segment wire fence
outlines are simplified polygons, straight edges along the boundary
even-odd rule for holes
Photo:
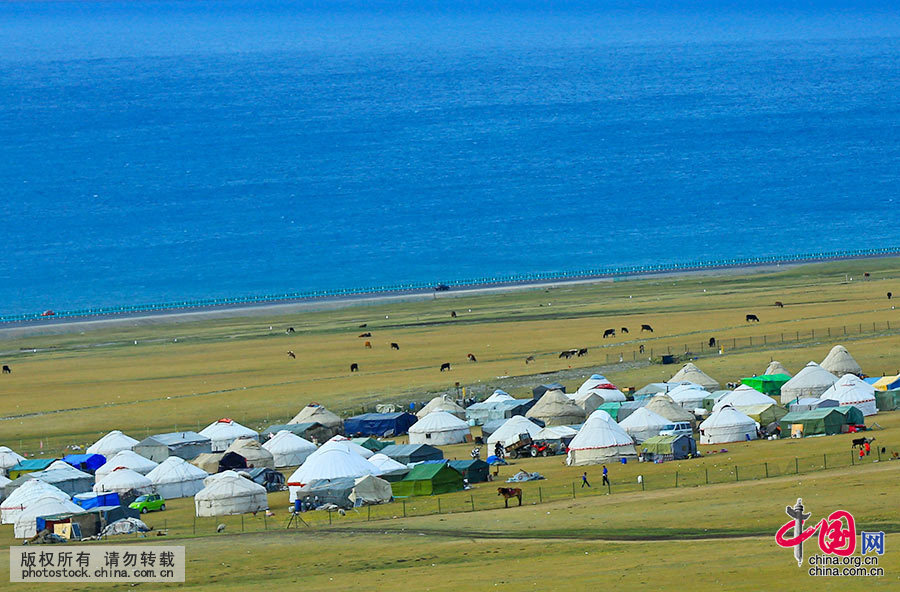
[[[900,247],[813,252],[788,255],[732,258],[688,262],[606,267],[554,272],[539,272],[484,276],[477,278],[443,281],[446,287],[468,288],[482,286],[511,285],[534,282],[599,278],[615,278],[639,275],[709,270],[764,265],[793,264],[900,255]],[[122,315],[171,310],[222,307],[291,301],[297,301],[409,292],[432,291],[438,283],[419,281],[387,284],[365,287],[296,291],[245,296],[182,300],[123,306],[105,306],[56,311],[0,315],[0,323],[35,321],[61,318]]]
[[[493,486],[522,488],[522,505],[533,505],[607,495],[633,494],[638,492],[742,482],[859,466],[893,460],[900,461],[900,450],[891,446],[872,446],[870,454],[860,457],[858,448],[842,453],[832,453],[747,464],[720,464],[698,463],[694,466],[682,467],[673,472],[654,473],[653,469],[659,465],[648,463],[640,478],[610,479],[608,484],[592,478],[590,486],[584,486],[580,481],[508,483],[501,481],[481,483],[478,488],[469,492],[401,498],[387,504],[364,506],[343,511],[310,511],[293,516],[288,508],[275,508],[276,516],[266,516],[264,512],[251,515],[194,518],[189,530],[169,534],[204,535],[220,532],[254,532],[290,528],[316,528],[413,517],[503,509],[506,504]],[[512,507],[518,505],[518,499],[514,497],[507,502]],[[164,524],[153,524],[157,529],[165,528]]]

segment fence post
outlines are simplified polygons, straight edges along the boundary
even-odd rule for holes
[[[823,455],[823,466],[827,471],[827,453],[826,453],[824,454]]]
[[[799,461],[797,457],[795,457],[795,470],[796,474],[799,474]]]
[[[402,500],[402,507],[404,519],[406,516],[406,499]]]
[[[470,501],[473,513],[475,510],[474,498],[472,494],[470,494]]]
[[[196,516],[194,516],[193,521],[192,530],[192,534],[196,534]]]
[[[877,452],[878,456],[878,460],[881,461],[881,451],[880,453],[881,448],[880,447],[876,447]]]
[[[765,477],[769,479],[768,463],[766,462],[764,463],[765,467]]]
[[[851,451],[851,465],[855,465],[855,455],[853,451]]]
[[[539,485],[539,503],[542,503],[542,489]]]
[[[753,344],[752,340],[752,336],[750,336],[749,339],[749,345],[751,348]]]
[[[368,508],[367,515],[367,521],[371,521],[371,505],[367,505],[367,510]]]
[[[611,494],[611,484],[607,479],[607,482],[608,494]]]
[[[265,511],[263,515],[264,521],[264,530],[268,531],[267,526],[267,517]]]
[[[784,343],[784,334],[782,331],[781,336],[781,342]]]
[[[575,484],[576,483],[572,482],[572,496],[574,500],[576,496]]]
[[[329,519],[329,525],[332,525],[332,513],[329,509],[328,513]]]
[[[738,467],[739,466],[735,465],[735,469],[736,481],[739,481],[739,476]]]
[[[641,483],[642,491],[645,491],[645,486],[644,482],[645,478],[642,474],[640,482]]]
[[[245,515],[241,514],[241,531],[244,532],[244,516]]]
[[[709,483],[708,470],[708,466],[706,469],[705,467],[705,481],[708,486]]]
[[[678,472],[676,469],[675,476],[675,488],[679,487],[678,486]]]

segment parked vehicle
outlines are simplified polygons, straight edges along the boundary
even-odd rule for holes
[[[693,431],[690,422],[676,422],[676,423],[664,425],[658,435],[668,436],[685,434],[688,435],[692,435]]]
[[[162,511],[166,510],[165,500],[158,494],[148,494],[146,495],[142,495],[135,499],[136,500],[129,505],[129,508],[137,510],[144,514],[150,511]]]

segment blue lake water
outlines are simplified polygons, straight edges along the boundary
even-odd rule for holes
[[[492,275],[897,245],[900,218],[900,10],[887,3],[816,3],[818,8],[785,11],[766,1],[749,12],[736,3],[630,1],[608,3],[524,2],[456,3],[452,9],[426,2],[167,2],[1,3],[0,19],[0,314],[405,282],[435,282]]]

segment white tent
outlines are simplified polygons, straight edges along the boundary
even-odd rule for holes
[[[593,374],[584,382],[580,385],[576,392],[572,394],[572,398],[576,398],[600,387],[614,387],[611,382],[602,375],[598,374]]]
[[[97,493],[116,492],[122,494],[132,491],[138,494],[145,494],[153,492],[153,483],[149,478],[129,468],[120,467],[101,477],[93,487],[93,491]]]
[[[460,419],[465,419],[465,409],[457,404],[448,395],[441,395],[435,397],[416,414],[420,420],[431,412],[440,410],[448,412]]]
[[[11,480],[4,476],[5,475],[0,474],[0,503],[5,499],[5,486],[11,482]]]
[[[844,346],[840,345],[835,345],[820,365],[826,370],[838,376],[848,374],[861,375],[862,369]]]
[[[232,515],[262,511],[268,509],[268,501],[266,489],[249,479],[232,472],[225,472],[218,478],[198,492],[194,497],[195,503],[195,512],[198,517]]]
[[[496,402],[512,400],[514,399],[513,397],[504,391],[497,389],[483,402]]]
[[[747,385],[740,385],[736,389],[725,395],[717,401],[713,407],[713,411],[715,411],[729,405],[736,408],[773,404],[777,404],[776,400],[758,391]]]
[[[828,399],[837,401],[840,406],[855,406],[866,416],[875,415],[877,411],[875,393],[875,388],[855,375],[847,373],[843,376],[833,385],[821,395],[821,399]]]
[[[93,476],[87,473],[81,471],[61,460],[57,460],[52,463],[44,470],[39,472],[29,473],[29,475],[52,485],[58,488],[68,495],[73,495],[90,491],[94,480]]]
[[[496,430],[490,435],[487,441],[492,450],[495,443],[499,441],[504,447],[518,441],[520,434],[527,434],[533,438],[541,429],[541,427],[522,416],[513,416],[507,420]]]
[[[567,396],[578,401],[583,400],[587,395],[592,393],[602,398],[604,402],[623,402],[628,398],[607,379],[603,376],[598,374],[594,374],[579,387],[576,392]]]
[[[688,381],[699,385],[705,389],[712,391],[719,388],[719,383],[701,370],[694,364],[689,362],[682,367],[683,368],[671,378],[670,382]]]
[[[392,498],[392,488],[388,481],[372,475],[368,475],[356,478],[353,489],[349,496],[350,501],[356,506],[379,504],[389,502]]]
[[[5,446],[1,446],[0,449],[0,476],[5,476],[8,469],[26,459]]]
[[[90,454],[100,454],[108,459],[117,453],[123,450],[131,450],[139,441],[127,435],[118,430],[114,430],[104,436],[87,448],[86,452]]]
[[[343,431],[343,422],[341,418],[323,406],[313,403],[300,410],[287,424],[311,423],[316,422],[326,427],[339,431]]]
[[[768,375],[783,374],[789,376],[793,376],[782,363],[778,361],[772,361],[765,370],[764,375]]]
[[[364,459],[370,458],[374,455],[373,451],[358,444],[343,436],[334,436],[307,457],[307,461],[312,458],[331,449],[340,449],[345,450],[359,456]]]
[[[586,394],[578,395],[574,398],[575,403],[585,412],[585,417],[589,416],[593,412],[606,402],[605,400],[599,391],[588,391]]]
[[[257,432],[246,427],[228,418],[224,418],[212,423],[201,431],[200,434],[211,439],[211,452],[220,452],[225,450],[237,439],[241,437],[249,437],[258,440],[259,436]]]
[[[316,446],[310,442],[298,436],[287,430],[281,430],[261,446],[267,450],[273,455],[274,462],[276,467],[297,466],[301,465],[311,453],[316,450]]]
[[[62,499],[52,496],[44,496],[37,500],[26,509],[16,518],[14,528],[14,537],[24,539],[31,538],[37,534],[37,518],[44,516],[50,516],[60,514],[80,514],[86,511],[68,499]]]
[[[246,459],[248,467],[253,468],[265,468],[274,469],[275,466],[273,454],[262,446],[256,438],[248,437],[240,437],[230,444],[225,452],[233,452],[240,455]]]
[[[726,406],[714,412],[699,425],[701,444],[710,444],[743,441],[757,438],[757,425],[754,420],[732,407]]]
[[[434,445],[454,444],[464,442],[470,433],[470,428],[467,423],[449,412],[441,410],[436,410],[428,414],[411,426],[408,431],[410,444],[424,443]]]
[[[694,384],[689,385],[681,385],[669,391],[668,396],[677,404],[689,411],[697,409],[703,408],[703,400],[710,393],[701,386]]]
[[[368,461],[369,462],[376,467],[375,475],[379,476],[397,471],[404,470],[408,468],[407,466],[383,454],[379,453],[372,456]]]
[[[818,397],[836,382],[838,378],[817,364],[811,361],[799,372],[781,387],[781,404],[787,404],[798,398],[805,397]]]
[[[651,437],[658,435],[660,431],[663,427],[672,423],[670,420],[644,407],[640,407],[619,423],[620,427],[633,438],[634,442],[638,444]]]
[[[546,425],[559,425],[580,424],[585,420],[585,411],[576,404],[574,400],[570,398],[560,390],[548,390],[541,397],[526,413],[526,417],[530,419],[539,419]]]
[[[5,500],[0,505],[0,523],[5,524],[13,524],[21,513],[36,501],[48,495],[63,500],[68,500],[69,496],[56,487],[37,479],[27,481],[20,486]]]
[[[561,440],[565,438],[572,438],[579,432],[575,429],[568,426],[560,425],[560,426],[543,427],[533,438],[535,440]]]
[[[590,416],[570,443],[566,464],[572,466],[579,466],[607,462],[613,459],[636,456],[633,440],[619,425],[614,422],[608,413],[603,410],[597,410]]]
[[[151,481],[157,492],[165,499],[192,497],[204,487],[203,481],[209,474],[178,456],[170,456],[145,476]]]
[[[332,479],[343,477],[354,478],[369,474],[374,475],[377,471],[376,467],[365,459],[343,448],[335,447],[309,457],[304,464],[289,477],[287,483],[291,492],[291,501],[293,501],[297,491],[303,486],[315,480]]]
[[[123,450],[108,458],[107,462],[95,471],[95,482],[99,483],[102,478],[116,469],[122,467],[130,469],[142,475],[146,475],[151,471],[158,466],[158,463],[150,460],[145,457],[130,450]]]

